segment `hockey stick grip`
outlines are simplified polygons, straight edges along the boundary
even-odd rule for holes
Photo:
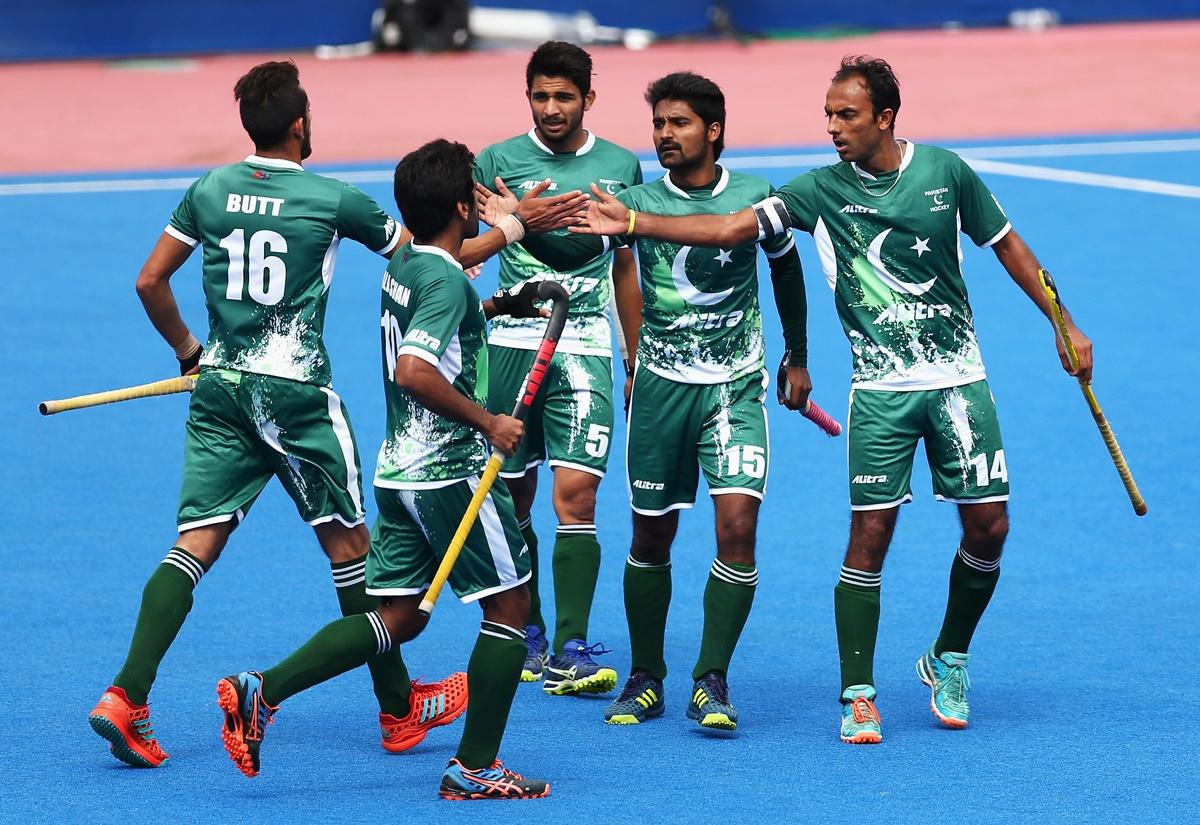
[[[548,369],[565,325],[569,304],[569,295],[559,283],[547,280],[538,284],[537,298],[552,301],[553,306],[546,330],[512,414],[514,418],[524,421],[535,400]],[[473,526],[481,507],[497,477],[505,457],[499,450],[493,450],[479,483],[454,535],[418,608],[418,613],[428,619],[434,607]]]
[[[44,401],[39,404],[39,412],[46,416],[66,411],[97,406],[140,398],[172,394],[193,391],[197,375],[185,375],[177,377],[130,387],[83,395],[65,399]]]
[[[837,437],[842,431],[842,424],[835,419],[821,408],[814,402],[809,400],[806,405],[805,409],[802,411],[802,415],[814,423],[830,437]]]

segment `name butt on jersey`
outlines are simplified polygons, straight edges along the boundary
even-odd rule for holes
[[[238,212],[246,214],[270,215],[278,218],[284,200],[286,199],[234,193],[228,193],[226,211],[233,213]]]

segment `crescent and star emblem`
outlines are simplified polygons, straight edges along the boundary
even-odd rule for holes
[[[693,247],[684,245],[676,255],[671,270],[671,275],[674,286],[685,302],[697,306],[712,306],[720,303],[730,296],[733,291],[732,287],[716,293],[704,292],[695,287],[688,278],[686,272],[686,259]]]
[[[888,271],[881,259],[881,251],[883,243],[892,230],[888,228],[875,237],[866,253],[866,260],[880,280],[894,292],[917,296],[922,295],[928,291],[937,280],[937,276],[925,282],[916,284],[901,281]]]

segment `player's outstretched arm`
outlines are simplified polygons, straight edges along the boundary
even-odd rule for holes
[[[593,198],[586,211],[576,217],[570,231],[581,234],[636,237],[647,237],[679,244],[726,248],[752,242],[760,238],[759,222],[752,207],[729,215],[662,216],[628,209],[621,201],[593,184],[591,188]],[[779,231],[783,231],[788,227],[782,226]]]
[[[1010,276],[1039,308],[1054,328],[1053,311],[1038,278],[1038,272],[1041,267],[1033,252],[1015,230],[1011,230],[991,247]],[[1077,327],[1065,306],[1063,310],[1068,332],[1079,359],[1078,370],[1072,370],[1064,345],[1055,330],[1056,347],[1064,370],[1086,383],[1091,380],[1093,366],[1092,345],[1090,339]]]
[[[464,241],[459,257],[460,263],[466,268],[482,263],[508,245],[519,241],[534,233],[542,233],[565,227],[587,206],[587,196],[578,190],[548,197],[541,197],[551,184],[551,179],[544,180],[518,200],[498,177],[496,183],[498,191],[494,193],[476,182],[475,189],[476,201],[481,221],[494,228],[476,238]]]
[[[780,319],[786,351],[779,370],[780,378],[777,396],[780,403],[792,410],[805,410],[813,385],[807,367],[807,306],[802,267],[794,241],[777,253],[767,252],[775,300]]]
[[[507,415],[493,415],[458,391],[442,376],[435,366],[417,356],[402,354],[397,360],[394,379],[397,384],[411,393],[422,406],[436,414],[471,427],[481,432],[493,447],[509,455],[515,450],[523,434],[524,424],[520,421]]]
[[[170,279],[189,257],[194,247],[164,232],[160,237],[140,271],[136,283],[136,290],[148,317],[164,340],[175,349],[182,375],[196,371],[202,349],[201,345],[192,335],[182,318],[170,285]]]

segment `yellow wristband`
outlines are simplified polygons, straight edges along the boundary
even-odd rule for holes
[[[629,212],[629,220],[626,234],[632,236],[634,232],[636,221],[637,212],[631,209]]]

